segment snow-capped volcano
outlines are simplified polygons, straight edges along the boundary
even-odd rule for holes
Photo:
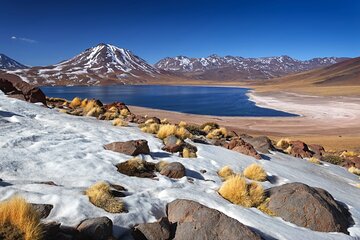
[[[113,45],[102,43],[94,47],[88,49],[76,56],[68,60],[55,65],[58,68],[81,67],[82,69],[99,70],[102,72],[111,72],[120,71],[128,73],[132,71],[143,71],[152,74],[158,73],[157,69],[150,65],[144,60],[137,56],[127,49],[119,48]]]
[[[0,69],[9,70],[24,69],[28,67],[16,61],[5,55],[0,53]]]
[[[115,83],[119,84],[134,83],[139,83],[149,78],[153,78],[160,73],[157,69],[146,62],[146,61],[135,55],[129,50],[117,47],[113,45],[102,43],[94,47],[87,49],[69,60],[64,61],[57,64],[44,67],[34,67],[30,69],[12,72],[24,78],[23,80],[33,84],[42,85],[87,85],[108,84]]]
[[[246,79],[267,79],[284,75],[328,66],[347,59],[348,58],[338,58],[334,57],[316,58],[304,61],[299,60],[286,56],[254,58],[246,58],[234,56],[229,56],[221,57],[217,55],[209,55],[211,56],[200,58],[191,58],[184,56],[179,56],[172,58],[168,57],[161,60],[154,65],[159,69],[184,74],[188,76],[203,79],[227,80]]]

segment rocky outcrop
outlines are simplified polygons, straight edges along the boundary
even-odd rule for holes
[[[346,168],[355,167],[360,169],[360,157],[347,157],[349,158],[344,158],[343,162],[340,165]]]
[[[31,85],[25,82],[21,81],[12,81],[5,79],[0,79],[0,90],[4,92],[7,95],[20,99],[33,103],[37,103],[38,102],[43,103],[46,107],[46,97],[44,93],[38,88]]]
[[[314,157],[320,158],[325,152],[325,148],[323,146],[316,144],[309,144],[308,146],[309,150],[313,152],[314,153]]]
[[[121,142],[115,142],[104,145],[105,150],[109,150],[125,154],[127,155],[136,156],[140,154],[150,154],[150,151],[147,140],[129,140],[131,141]]]
[[[273,145],[271,140],[266,136],[253,137],[248,135],[242,135],[241,138],[242,139],[246,142],[252,145],[256,151],[264,154],[268,154],[270,150],[271,151],[275,151],[275,147]]]
[[[178,162],[172,162],[168,164],[160,171],[160,174],[166,176],[170,178],[181,178],[185,176],[185,172],[186,170],[183,164],[182,164]]]
[[[235,239],[258,240],[262,239],[259,235],[246,226],[234,219],[229,217],[222,213],[214,209],[209,208],[194,201],[188,200],[183,200],[179,199],[172,202],[167,205],[167,217],[161,218],[158,222],[141,224],[136,225],[133,229],[133,236],[135,240],[160,240],[177,239],[186,240],[217,239]]]
[[[35,204],[33,203],[31,204],[32,206],[42,219],[48,217],[50,213],[53,208],[53,205],[49,204]]]
[[[298,141],[291,141],[289,142],[290,146],[289,151],[288,153],[293,156],[295,157],[302,158],[312,158],[310,157],[314,156],[314,152],[311,151],[308,147],[308,145],[301,141],[297,140]]]
[[[236,139],[232,139],[229,143],[226,143],[222,146],[224,147],[231,150],[247,155],[253,157],[257,159],[261,159],[261,157],[252,145],[239,138],[234,138]]]
[[[261,239],[261,237],[255,233],[246,226],[234,219],[229,217],[222,213],[214,209],[209,208],[196,202],[188,200],[175,200],[167,205],[167,215],[169,220],[172,224],[176,224],[176,231],[173,233],[174,239],[255,239]]]
[[[332,197],[330,193],[320,188],[314,188],[302,183],[289,183],[276,187],[270,188],[268,192],[270,199],[267,204],[267,208],[271,210],[275,215],[280,217],[287,221],[295,224],[299,226],[308,228],[315,231],[326,232],[339,232],[348,233],[347,229],[351,223],[350,213]]]

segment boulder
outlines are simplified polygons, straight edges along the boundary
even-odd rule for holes
[[[291,141],[289,142],[290,146],[290,150],[288,153],[293,156],[295,157],[302,158],[312,158],[310,157],[314,156],[314,152],[312,152],[304,142],[298,140],[296,141]]]
[[[155,170],[155,165],[156,164],[147,162],[144,160],[139,159],[135,158],[136,159],[131,159],[127,161],[120,163],[116,165],[118,172],[119,172],[128,176],[133,176],[145,178],[152,178],[156,176],[154,172]]]
[[[133,228],[132,235],[135,240],[145,240],[143,239],[152,240],[166,240],[171,239],[171,230],[170,223],[166,217],[162,217],[158,222],[152,223],[139,224],[137,225]]]
[[[31,204],[32,206],[36,211],[39,215],[41,219],[42,218],[43,219],[48,217],[50,213],[53,208],[53,205],[49,204],[35,204],[33,203]]]
[[[316,144],[312,144],[308,145],[309,150],[313,152],[315,157],[320,158],[325,152],[325,150],[323,146]]]
[[[345,158],[343,162],[339,164],[342,166],[346,168],[355,167],[360,169],[360,157],[347,157],[349,158]]]
[[[246,142],[252,145],[256,151],[264,154],[268,154],[270,150],[271,151],[275,151],[275,147],[273,145],[271,140],[266,136],[250,137],[252,136],[242,136],[241,139],[242,139]]]
[[[194,201],[186,200],[175,200],[167,205],[167,215],[170,222],[176,224],[176,231],[173,233],[174,239],[239,239],[260,240],[261,238],[258,234],[254,232],[249,228],[236,220],[227,216],[219,211],[209,208]]]
[[[234,151],[247,155],[253,157],[257,159],[261,159],[261,157],[257,152],[252,145],[248,143],[241,139],[233,139],[228,143],[224,144],[223,147],[227,148]]]
[[[271,210],[275,215],[280,217],[287,221],[295,224],[299,226],[308,228],[315,231],[326,232],[342,232],[348,234],[347,228],[351,225],[351,220],[350,213],[340,204],[334,200],[330,193],[320,188],[314,188],[302,183],[290,183],[268,189],[270,200],[267,204],[267,208]]]
[[[112,232],[113,224],[111,220],[107,217],[99,217],[97,218],[93,218],[87,219],[81,222],[77,227],[77,229],[82,237],[86,239],[93,240],[107,240],[112,237]]]
[[[170,178],[181,178],[185,176],[185,169],[184,165],[178,162],[172,162],[168,164],[161,170],[160,174],[166,176]]]
[[[107,111],[114,107],[120,111],[124,109],[128,110],[130,113],[130,111],[126,105],[124,104],[126,103],[120,102],[112,102],[114,103],[104,105],[104,109]]]
[[[38,102],[43,103],[46,107],[46,97],[44,93],[38,88],[31,85],[25,82],[21,81],[12,81],[5,79],[0,79],[0,90],[4,92],[7,95],[13,96],[32,103],[36,103]]]
[[[147,140],[130,140],[132,141],[120,142],[115,142],[108,144],[104,145],[105,150],[109,150],[129,155],[134,156],[141,154],[150,154],[150,151]]]

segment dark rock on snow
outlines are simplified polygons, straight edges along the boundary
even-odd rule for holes
[[[137,159],[132,159],[127,161],[120,163],[116,165],[117,169],[119,172],[128,176],[134,176],[144,178],[152,178],[156,176],[154,172],[155,170],[155,165],[154,163],[146,162],[145,160]]]
[[[42,219],[48,217],[50,213],[53,208],[53,205],[49,204],[37,204],[31,203],[32,206],[36,211]]]
[[[339,232],[348,233],[347,229],[350,225],[352,221],[349,212],[331,196],[331,194],[320,188],[314,188],[302,183],[290,183],[268,189],[270,200],[267,205],[267,206],[275,215],[280,217],[287,221],[295,224],[299,226],[308,228],[315,231],[326,232]]]
[[[108,144],[104,145],[105,150],[109,150],[129,155],[134,156],[141,154],[150,154],[150,151],[147,140],[130,140],[132,141],[122,142],[115,142]]]
[[[252,145],[256,151],[264,154],[268,154],[270,150],[271,151],[275,150],[275,148],[273,145],[271,140],[266,136],[252,137],[248,135],[241,136],[241,140],[242,139],[246,142]]]
[[[86,239],[93,240],[108,240],[112,235],[113,222],[108,218],[106,217],[99,217],[97,218],[93,218],[87,219],[83,221],[78,225],[77,229],[79,232],[81,236],[86,237]]]
[[[133,229],[133,230],[132,234],[135,240],[145,240],[143,239],[150,240],[166,240],[171,239],[171,225],[167,218],[163,216],[158,222],[141,224],[136,225]]]
[[[160,174],[166,176],[170,178],[181,178],[185,176],[185,169],[184,165],[178,162],[172,162],[167,165],[161,170]]]
[[[232,139],[229,143],[225,143],[223,146],[224,147],[231,150],[247,155],[253,157],[257,159],[261,159],[261,157],[257,152],[254,147],[250,144],[241,139]]]
[[[289,141],[291,149],[289,153],[289,154],[295,157],[302,158],[309,158],[313,156],[314,154],[308,147],[308,145],[301,141]]]

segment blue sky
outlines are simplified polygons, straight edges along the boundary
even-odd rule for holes
[[[53,64],[76,55],[85,49],[103,42],[129,49],[152,64],[164,57],[182,55],[193,57],[202,57],[215,53],[219,55],[232,55],[248,57],[287,55],[300,59],[307,59],[319,56],[346,56],[353,57],[360,56],[360,1],[356,0],[267,0],[227,1],[196,0],[138,1],[134,0],[122,1],[73,1],[1,0],[0,52],[28,65],[46,65]]]

